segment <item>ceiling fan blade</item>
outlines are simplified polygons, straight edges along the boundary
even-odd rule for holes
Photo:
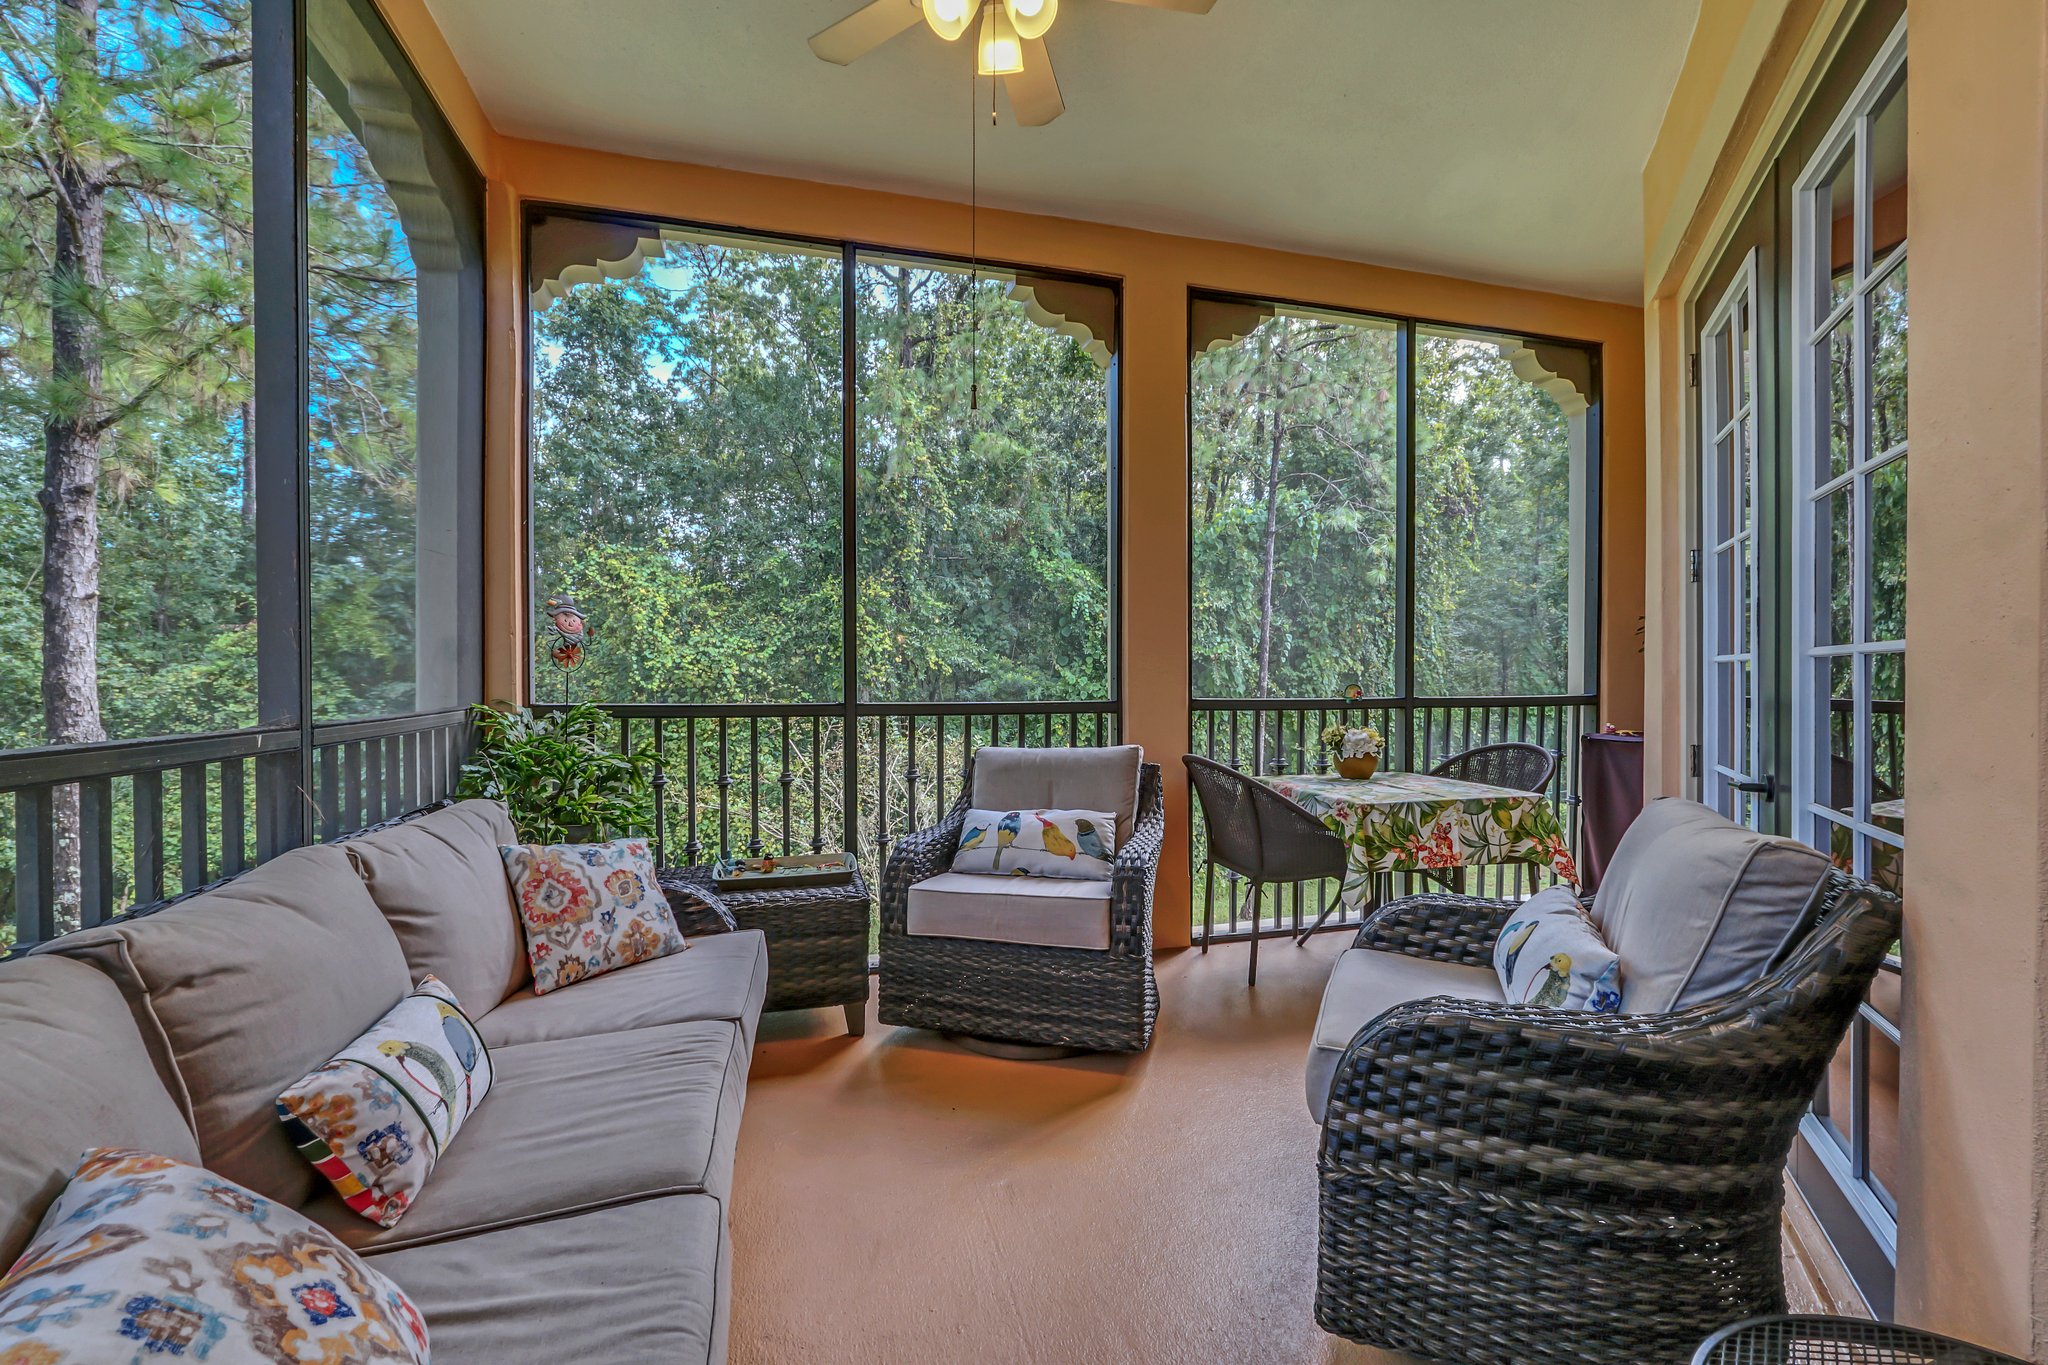
[[[1118,0],[1123,3],[1194,14],[1208,14],[1217,0]]]
[[[848,65],[919,22],[921,16],[917,0],[872,0],[867,5],[810,38],[809,45],[817,57],[833,64]]]
[[[1043,38],[1023,40],[1024,68],[1022,72],[1004,77],[1013,115],[1021,126],[1044,126],[1060,116],[1065,108],[1054,69]]]

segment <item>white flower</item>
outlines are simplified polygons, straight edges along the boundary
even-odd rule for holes
[[[1380,756],[1384,747],[1384,741],[1378,731],[1372,727],[1346,728],[1339,749],[1339,756],[1346,759],[1353,759]]]

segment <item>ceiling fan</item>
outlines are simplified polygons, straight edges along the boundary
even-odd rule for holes
[[[810,48],[821,59],[844,67],[923,20],[931,30],[950,43],[960,38],[980,19],[976,48],[979,74],[1003,78],[1016,121],[1025,126],[1045,126],[1066,109],[1044,40],[1057,15],[1060,0],[874,0],[810,38]],[[1216,0],[1115,0],[1120,3],[1195,14],[1208,14]]]

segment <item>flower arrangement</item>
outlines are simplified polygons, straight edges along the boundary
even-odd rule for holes
[[[1346,778],[1361,779],[1370,778],[1376,770],[1385,746],[1384,736],[1373,726],[1354,726],[1338,723],[1326,727],[1321,735],[1321,742],[1331,755],[1338,773]]]

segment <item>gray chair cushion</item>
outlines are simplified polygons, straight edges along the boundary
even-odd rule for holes
[[[909,935],[959,938],[1041,946],[1106,950],[1110,943],[1109,908],[1112,882],[948,872],[915,884],[908,892],[906,928]]]
[[[1309,1111],[1319,1124],[1323,1119],[1331,1086],[1340,1058],[1358,1032],[1385,1011],[1407,1001],[1442,996],[1496,1003],[1503,1001],[1499,978],[1491,966],[1468,966],[1434,961],[1371,949],[1353,948],[1339,955],[1326,987],[1308,1055],[1305,1082]]]
[[[690,939],[687,950],[586,979],[539,997],[523,988],[477,1021],[479,1033],[490,1048],[675,1023],[720,1020],[739,1023],[751,1047],[768,984],[768,957],[765,938],[757,929]]]
[[[114,1146],[145,1150],[197,1164],[199,1147],[176,1101],[163,1085],[120,992],[110,979],[83,963],[52,956],[35,956],[0,963],[0,1073],[5,1085],[5,1137],[0,1142],[0,1267],[12,1265],[89,1147]]]
[[[1824,854],[1795,840],[1756,833],[1694,802],[1667,797],[1652,803],[1633,823],[1618,846],[1595,899],[1594,919],[1621,960],[1623,1013],[1650,1013],[1688,1007],[1745,987],[1761,977],[1780,952],[1808,928],[1818,888],[1829,866]]]
[[[1116,812],[1118,848],[1129,842],[1134,828],[1138,785],[1144,750],[1135,744],[1093,748],[981,748],[975,755],[973,774],[973,805],[985,809],[1078,809]]]
[[[416,1201],[397,1225],[383,1229],[350,1209],[328,1188],[305,1207],[305,1213],[360,1251],[415,1245],[647,1197],[700,1192],[729,1196],[750,1055],[735,1023],[720,1021],[668,1025],[613,1034],[523,1044],[494,1050],[495,1079],[490,1093],[451,1143]]]
[[[726,1359],[731,1260],[723,1207],[712,1195],[692,1194],[645,1200],[370,1257],[368,1262],[410,1294],[428,1323],[435,1365],[557,1365],[561,1362],[722,1362]]]
[[[275,1111],[276,1096],[362,1034],[412,988],[412,978],[398,941],[341,848],[323,845],[291,851],[218,889],[146,916],[56,939],[46,950],[89,960],[119,984],[167,1087],[187,1113],[205,1166],[259,1193],[294,1207],[304,1203],[315,1187],[316,1173],[287,1139]]]
[[[347,841],[342,845],[400,942],[415,979],[430,972],[448,985],[471,1017],[481,1016],[530,981],[525,943],[499,846],[520,842],[502,803],[475,799]]]

